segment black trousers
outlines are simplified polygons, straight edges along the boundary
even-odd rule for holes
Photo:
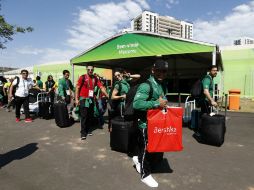
[[[29,99],[28,95],[27,97],[20,97],[16,96],[15,98],[16,112],[16,118],[20,118],[20,111],[22,104],[23,106],[24,111],[25,115],[25,118],[30,118],[29,109]]]
[[[147,134],[147,128],[143,129],[139,128],[139,136],[138,140],[139,146],[139,150],[138,159],[140,163],[141,167],[141,177],[142,179],[146,177],[151,174],[151,167],[150,163],[148,159],[150,153],[147,150],[148,137]]]
[[[141,179],[142,179],[150,175],[153,168],[157,167],[158,164],[162,162],[163,158],[163,152],[155,152],[149,153],[147,150],[148,137],[147,132],[147,128],[145,129],[138,128],[138,145],[139,151],[138,158],[141,168],[140,167],[141,175]]]
[[[202,116],[204,113],[209,114],[211,113],[211,107],[210,103],[206,100],[202,100],[204,101],[200,101],[201,112]]]
[[[94,103],[90,104],[89,107],[85,107],[85,100],[81,100],[80,103],[80,116],[81,128],[81,132],[80,130],[81,135],[85,135],[85,136],[90,132],[92,123],[93,123],[94,111]]]

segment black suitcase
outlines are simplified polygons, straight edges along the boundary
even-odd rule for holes
[[[38,116],[44,119],[48,119],[47,120],[52,118],[53,116],[53,114],[51,112],[52,108],[51,110],[51,103],[49,102],[39,102],[39,109]]]
[[[137,144],[137,128],[133,126],[133,121],[124,121],[124,119],[123,118],[119,116],[112,119],[111,122],[112,130],[110,134],[110,143],[111,149],[116,151],[128,153],[132,151],[136,148]]]
[[[195,131],[197,131],[199,127],[199,123],[201,112],[202,111],[196,110],[192,110],[191,115],[191,121],[190,128]]]
[[[60,127],[67,127],[71,125],[71,123],[68,112],[67,105],[64,103],[59,102],[54,104],[54,114],[56,125]]]
[[[203,114],[201,118],[201,122],[200,133],[202,138],[202,142],[206,144],[217,146],[221,146],[224,142],[225,133],[226,131],[225,121],[225,117],[226,116],[217,114],[213,116],[212,116],[205,114]]]

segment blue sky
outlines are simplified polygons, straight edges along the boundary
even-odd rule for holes
[[[254,38],[254,27],[253,23],[254,13],[254,0],[214,0],[210,1],[200,0],[112,0],[110,1],[102,0],[7,0],[1,0],[2,8],[0,14],[5,16],[6,20],[10,23],[22,26],[31,26],[35,29],[32,33],[22,34],[18,34],[14,36],[14,40],[6,44],[8,49],[0,50],[0,66],[23,67],[52,62],[67,62],[71,58],[99,42],[119,32],[121,29],[130,27],[130,20],[140,14],[144,10],[149,10],[160,14],[174,17],[181,20],[186,20],[194,23],[194,39],[221,45],[231,45],[234,39],[240,37],[245,36]]]

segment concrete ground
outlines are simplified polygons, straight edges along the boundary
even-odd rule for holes
[[[131,159],[126,154],[112,151],[109,146],[109,135],[106,124],[103,129],[96,129],[93,136],[89,137],[86,141],[81,142],[79,138],[79,122],[68,128],[58,128],[55,124],[54,120],[49,120],[35,119],[33,123],[23,123],[25,122],[15,123],[14,113],[8,113],[1,109],[0,110],[0,190],[7,190],[111,190],[115,189],[128,190],[139,190],[150,189],[140,181],[140,177],[135,170]],[[165,158],[161,166],[155,172],[153,176],[160,183],[157,189],[168,190],[172,189],[187,190],[254,190],[254,166],[253,162],[254,158],[254,113],[234,113],[228,113],[227,129],[225,142],[222,147],[215,147],[198,143],[192,136],[193,132],[187,128],[183,128],[183,140],[184,150],[180,152],[164,153]]]

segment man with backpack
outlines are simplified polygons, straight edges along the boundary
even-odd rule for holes
[[[22,77],[17,77],[13,82],[10,88],[9,96],[9,100],[12,100],[10,99],[15,98],[16,112],[16,122],[20,122],[20,110],[22,105],[23,105],[25,116],[25,123],[32,122],[32,118],[30,117],[29,110],[29,90],[34,87],[35,83],[34,85],[32,78],[28,78],[28,71],[26,70],[21,70],[21,73]],[[15,96],[13,95],[13,91],[15,87],[16,89]]]
[[[213,80],[217,75],[218,67],[215,65],[213,65],[209,67],[209,73],[200,80],[196,82],[193,86],[191,90],[191,96],[196,99],[197,105],[197,106],[201,108],[201,116],[204,114],[210,114],[211,112],[211,108],[212,106],[217,107],[217,103],[216,102],[213,98],[213,88],[214,84]],[[200,119],[194,119],[200,117],[199,113],[197,112],[198,115],[195,116],[195,112],[193,112],[193,118],[192,118],[194,122],[196,121],[196,127],[194,129],[195,133],[193,135],[194,138],[199,141],[202,141],[201,126],[198,124],[201,122],[197,121]]]
[[[89,65],[85,68],[87,69],[87,74],[80,76],[77,82],[76,87],[76,96],[75,98],[76,102],[76,106],[79,106],[80,113],[81,127],[81,132],[80,130],[81,136],[81,140],[85,140],[87,137],[87,135],[91,136],[92,134],[91,128],[90,128],[92,123],[92,119],[94,116],[95,97],[94,93],[94,89],[97,85],[100,88],[102,93],[108,98],[108,94],[107,94],[106,90],[96,76],[93,75],[94,70],[94,66]]]
[[[139,131],[139,155],[133,157],[133,161],[138,172],[141,173],[141,181],[147,185],[151,187],[158,187],[158,183],[155,180],[151,175],[151,163],[147,160],[149,160],[150,154],[147,150],[147,145],[148,141],[147,134],[147,121],[146,114],[149,109],[160,108],[165,108],[167,105],[167,101],[164,97],[165,95],[162,84],[163,80],[166,78],[168,69],[168,63],[163,60],[157,60],[154,64],[151,71],[151,75],[149,79],[148,79],[153,89],[153,93],[151,98],[149,97],[151,89],[150,85],[146,82],[139,85],[136,94],[134,98],[133,107],[137,113],[137,123]]]
[[[199,101],[199,105],[201,108],[201,114],[208,113],[206,114],[210,114],[211,110],[211,106],[217,107],[217,103],[216,102],[213,98],[213,88],[214,84],[213,80],[217,75],[217,73],[218,69],[216,65],[212,65],[209,69],[209,73],[202,79],[202,92],[201,97]]]

